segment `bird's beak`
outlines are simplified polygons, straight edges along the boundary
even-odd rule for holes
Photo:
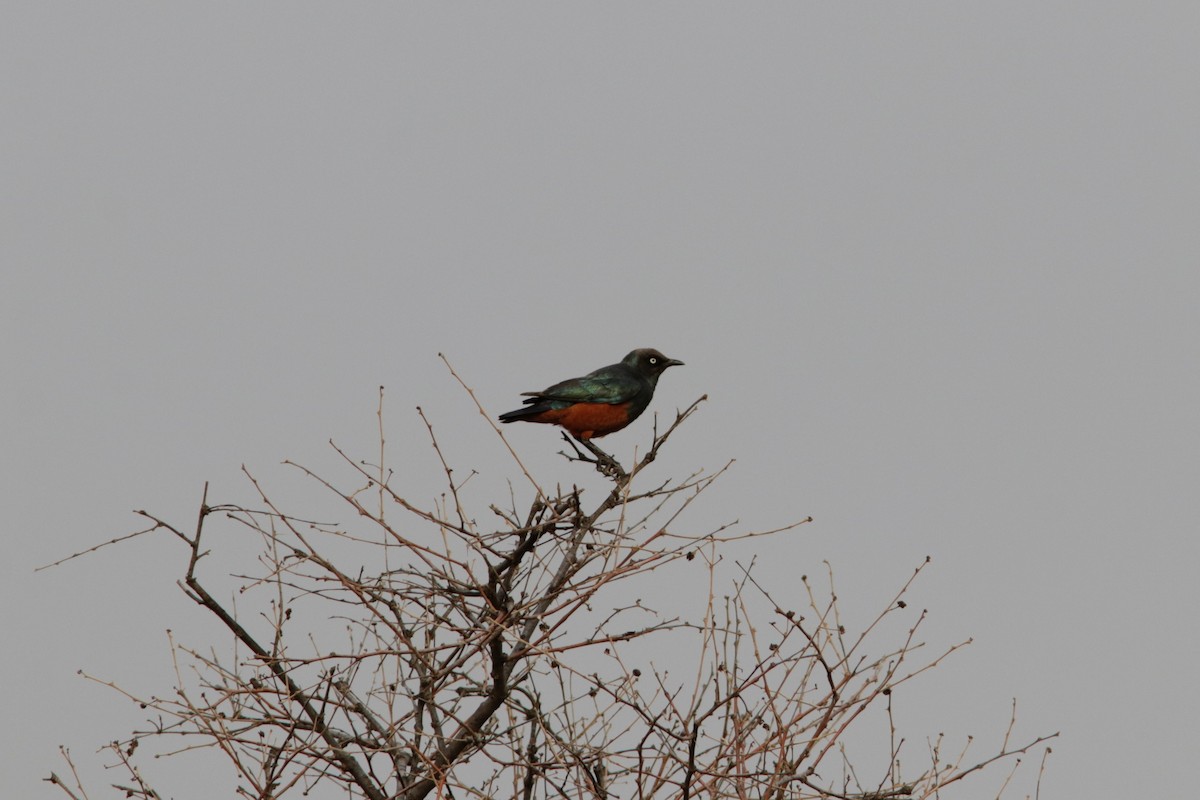
[[[666,363],[666,367],[675,366],[680,366],[684,365],[684,362],[674,359],[668,359]]]

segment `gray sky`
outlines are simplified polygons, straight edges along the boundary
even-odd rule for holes
[[[171,686],[165,629],[212,633],[176,588],[181,553],[168,541],[116,548],[38,575],[32,568],[136,527],[134,507],[187,523],[209,479],[214,499],[249,499],[240,464],[281,485],[294,481],[282,458],[330,466],[327,438],[371,454],[378,386],[386,385],[392,456],[412,497],[432,497],[441,483],[414,405],[427,409],[455,466],[479,470],[478,504],[517,472],[435,355],[444,351],[493,414],[515,407],[518,393],[613,362],[634,346],[654,346],[688,364],[663,376],[652,410],[668,414],[706,392],[712,398],[654,467],[663,477],[738,462],[692,515],[697,530],[737,518],[747,530],[814,515],[815,524],[758,546],[765,580],[783,591],[830,560],[850,616],[864,622],[927,554],[934,561],[912,598],[932,614],[923,638],[938,648],[973,635],[976,643],[911,689],[902,723],[914,743],[943,731],[996,745],[1016,696],[1019,739],[1059,730],[1042,797],[1172,797],[1190,789],[1200,744],[1197,500],[1200,471],[1200,145],[1200,8],[1194,3],[619,4],[487,5],[8,3],[0,14],[0,347],[3,351],[1,488],[6,514],[2,614],[6,708],[0,774],[23,797],[57,797],[39,778],[60,767],[54,747],[69,744],[101,786],[93,748],[139,724],[138,710],[75,675],[77,669],[163,693]],[[562,463],[550,428],[517,425],[509,438],[545,481],[594,482],[579,466]],[[649,439],[649,417],[604,441],[623,457]]]

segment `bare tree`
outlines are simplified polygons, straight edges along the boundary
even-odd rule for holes
[[[108,747],[126,778],[112,785],[130,798],[159,798],[136,763],[139,743],[184,740],[170,752],[201,746],[213,749],[236,770],[238,795],[260,799],[307,796],[410,800],[429,797],[534,798],[844,798],[874,799],[940,796],[967,776],[1001,760],[1013,761],[1051,736],[1004,746],[983,759],[944,755],[940,740],[922,747],[911,768],[891,715],[892,694],[961,645],[920,661],[914,657],[923,614],[907,609],[904,594],[924,565],[915,570],[876,620],[855,635],[843,628],[832,586],[820,592],[805,578],[784,595],[759,584],[749,563],[726,570],[721,557],[732,541],[787,531],[736,533],[726,528],[690,533],[679,516],[725,469],[643,486],[642,473],[704,398],[682,411],[628,470],[593,443],[569,440],[568,460],[599,469],[611,489],[589,505],[578,487],[546,491],[512,455],[528,483],[527,506],[491,504],[488,525],[475,521],[428,422],[429,437],[446,473],[447,492],[430,508],[422,508],[399,493],[385,464],[381,395],[379,464],[365,464],[334,448],[351,471],[350,489],[300,466],[300,470],[353,512],[354,525],[324,524],[291,516],[247,473],[260,499],[254,506],[210,504],[206,489],[195,526],[183,527],[141,511],[149,526],[138,534],[166,533],[181,544],[182,591],[229,631],[229,644],[195,648],[172,642],[178,671],[175,696],[163,699],[120,690],[151,712],[151,725]],[[237,604],[224,600],[205,570],[217,523],[249,530],[262,542],[258,563],[238,578]],[[663,616],[636,599],[649,581],[666,581],[677,568],[707,570],[711,590],[694,601],[695,616]],[[881,764],[852,764],[845,743],[871,707],[881,708],[891,753]],[[908,614],[905,636],[871,654],[882,620]],[[341,646],[331,647],[327,631],[298,629],[294,610],[302,606],[307,619],[338,622]],[[47,778],[74,799],[88,797],[72,763],[72,779]],[[387,565],[372,573],[361,564]]]

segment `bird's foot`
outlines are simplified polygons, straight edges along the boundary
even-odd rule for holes
[[[625,470],[615,458],[597,446],[589,440],[577,438],[563,432],[563,438],[572,448],[574,455],[563,453],[569,460],[593,464],[600,473],[609,478],[616,480],[627,477]],[[580,445],[592,455],[586,454],[581,450]]]

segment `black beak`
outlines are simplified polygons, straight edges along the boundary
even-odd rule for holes
[[[680,366],[684,365],[684,362],[674,359],[668,359],[663,369],[673,366]]]

